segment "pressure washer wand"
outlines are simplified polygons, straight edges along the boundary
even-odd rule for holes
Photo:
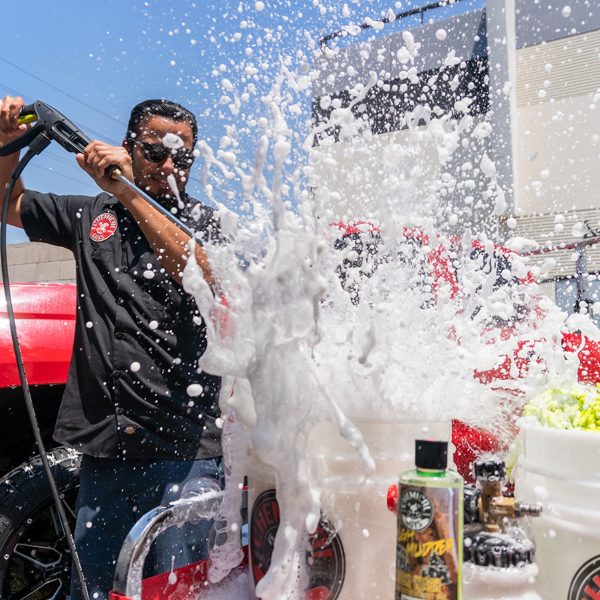
[[[192,238],[194,238],[195,232],[186,225],[172,213],[149,195],[124,176],[118,167],[113,167],[108,168],[110,175],[113,180],[118,181],[125,185],[168,218],[184,232]]]

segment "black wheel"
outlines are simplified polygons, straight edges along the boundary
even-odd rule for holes
[[[63,600],[68,596],[70,584],[71,557],[65,533],[58,517],[41,459],[37,456],[18,467],[0,479],[0,588],[2,600]],[[60,446],[48,452],[48,459],[72,529],[75,522],[74,508],[79,484],[78,474],[81,456],[76,452]]]

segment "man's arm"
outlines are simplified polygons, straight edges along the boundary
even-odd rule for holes
[[[23,99],[19,97],[5,96],[0,104],[0,148],[22,135],[27,129],[26,125],[18,125],[18,116],[20,108],[24,105]],[[8,156],[0,157],[0,212],[3,205],[5,193],[5,189],[10,179],[11,175],[19,160],[19,151]],[[14,226],[22,228],[23,227],[20,216],[20,209],[21,199],[24,189],[22,181],[19,177],[14,187],[10,202],[7,221],[8,224]]]
[[[189,257],[189,245],[190,237],[185,233],[174,223],[153,206],[128,188],[126,193],[120,194],[117,198],[133,216],[138,224],[160,262],[174,280],[181,285],[183,269]],[[195,258],[202,271],[205,280],[213,290],[215,282],[205,250],[199,242],[195,244]]]
[[[103,190],[114,195],[135,219],[158,259],[174,281],[181,285],[183,269],[189,256],[189,242],[191,238],[161,212],[125,185],[110,178],[106,171],[109,166],[118,166],[128,180],[133,181],[131,158],[125,148],[112,146],[95,140],[85,150],[84,154],[77,154],[77,162],[95,181]],[[214,289],[215,281],[207,255],[201,244],[196,243],[195,258],[203,273],[205,281]]]

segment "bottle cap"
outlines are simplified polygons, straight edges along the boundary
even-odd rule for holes
[[[504,534],[482,532],[472,537],[465,535],[464,546],[464,560],[483,567],[516,568],[523,567],[534,562],[535,557],[534,544],[524,536],[519,538]]]
[[[398,484],[393,484],[389,486],[387,494],[387,506],[389,511],[392,512],[397,513],[398,505]]]
[[[422,440],[416,440],[415,453],[415,464],[417,468],[426,469],[445,470],[447,467],[447,457],[448,443],[444,441]]]
[[[474,473],[477,481],[504,481],[506,478],[506,469],[504,461],[497,459],[491,459],[487,460],[479,460],[474,463]]]

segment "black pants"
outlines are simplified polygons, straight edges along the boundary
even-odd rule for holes
[[[222,488],[223,478],[221,459],[206,459],[190,461],[164,460],[155,461],[108,459],[102,459],[83,456],[80,474],[80,489],[76,504],[77,518],[74,534],[75,542],[82,566],[90,598],[94,600],[105,600],[112,587],[116,563],[122,544],[130,529],[140,517],[153,508],[180,498],[182,488],[186,481],[202,477],[214,478]],[[145,564],[144,577],[160,573],[206,558],[208,553],[208,539],[213,523],[209,521],[202,521],[196,525],[188,524],[182,527],[171,527],[158,537],[152,547]],[[71,600],[82,599],[77,573],[72,569]]]

